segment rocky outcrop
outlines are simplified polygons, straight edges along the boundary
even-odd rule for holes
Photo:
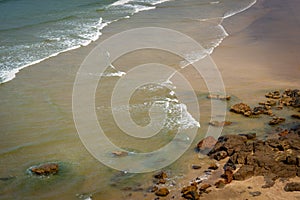
[[[212,158],[218,160],[224,159],[225,157],[229,157],[229,159],[224,167],[224,174],[221,176],[225,179],[225,183],[229,183],[233,180],[244,180],[254,176],[264,176],[267,182],[266,187],[272,185],[272,180],[273,181],[279,178],[290,178],[300,175],[300,146],[299,125],[298,128],[289,130],[286,135],[268,139],[264,141],[255,139],[250,140],[243,135],[228,135],[220,137],[215,146],[208,155]],[[231,173],[236,164],[241,167],[234,173]]]

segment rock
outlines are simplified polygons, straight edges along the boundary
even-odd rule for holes
[[[287,192],[300,191],[300,182],[290,182],[292,183],[287,183],[284,188],[285,191]]]
[[[192,165],[192,169],[198,170],[196,169],[201,169],[201,166],[199,165]]]
[[[222,176],[225,180],[226,185],[227,184],[232,182],[233,178],[233,171],[231,169],[227,168]]]
[[[286,136],[289,132],[287,129],[283,131],[278,134],[278,135],[282,137]]]
[[[230,157],[234,152],[239,151],[246,145],[247,138],[242,136],[236,135],[226,135],[218,138],[218,141],[214,147],[209,153],[208,155],[210,155],[217,160],[221,160],[219,158],[223,159],[226,154]],[[219,155],[217,154],[221,154],[221,155],[217,156]],[[226,153],[223,153],[224,151]]]
[[[232,122],[228,121],[213,121],[209,122],[209,125],[219,127],[227,126],[232,124]]]
[[[211,157],[218,161],[219,161],[227,157],[228,155],[226,151],[221,151],[217,152],[213,154],[211,154]]]
[[[242,103],[238,103],[240,104],[236,104],[232,106],[231,105],[230,111],[233,112],[240,114],[243,114],[245,116],[250,116],[252,113],[250,106],[247,106],[249,105]]]
[[[166,179],[167,178],[167,174],[165,172],[161,171],[157,173],[154,175],[155,180],[156,179],[159,179],[155,181],[157,185],[158,184],[165,184],[166,182],[165,178]]]
[[[250,192],[248,193],[254,197],[262,195],[261,194],[261,192],[260,191],[256,191],[254,192]]]
[[[285,118],[277,117],[273,117],[273,118],[269,123],[269,125],[276,125],[285,121]]]
[[[216,184],[214,184],[216,188],[223,188],[226,184],[225,180],[221,180],[223,179],[219,180],[216,182],[214,183]]]
[[[219,169],[218,168],[218,167],[216,163],[211,163],[209,167],[207,168],[213,170]]]
[[[300,119],[300,114],[295,114],[291,115],[291,117],[298,119]]]
[[[210,136],[209,136],[205,138],[200,141],[197,145],[197,150],[199,150],[201,152],[207,152],[211,150],[213,148],[217,141],[214,137]]]
[[[121,157],[129,155],[128,154],[128,152],[120,151],[115,151],[111,153],[115,156]]]
[[[221,95],[211,94],[206,97],[209,99],[224,100],[229,100],[232,98],[228,95]]]
[[[157,191],[158,189],[158,187],[156,186],[152,186],[148,188],[147,191],[152,193]]]
[[[265,97],[275,99],[280,99],[281,96],[279,91],[275,91],[273,92],[267,92],[269,93],[265,94]]]
[[[236,180],[245,180],[253,176],[254,174],[254,167],[249,165],[243,165],[238,171],[233,174],[233,179]]]
[[[162,188],[158,189],[155,193],[155,195],[165,197],[163,196],[167,196],[169,194],[169,190],[166,188]]]
[[[239,134],[239,136],[245,136],[248,140],[251,139],[255,139],[256,137],[256,133],[248,133],[246,134]]]
[[[167,178],[167,174],[165,172],[161,171],[155,174],[154,175],[153,177],[157,179],[163,179]]]
[[[202,184],[199,189],[201,194],[203,193],[207,193],[207,189],[211,187],[211,185],[206,183],[207,184]]]
[[[38,175],[43,176],[43,175],[45,176],[57,174],[59,170],[59,167],[57,163],[45,163],[47,164],[42,164],[38,166],[34,166],[30,168],[30,171],[35,174]]]
[[[197,183],[192,183],[191,185],[186,187],[182,188],[181,193],[182,193],[182,197],[186,199],[193,200],[198,200],[200,197],[197,191],[198,187],[197,189]]]

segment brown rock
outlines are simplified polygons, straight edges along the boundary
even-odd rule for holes
[[[115,151],[111,153],[114,155],[120,157],[127,156],[128,154],[128,152],[120,151]]]
[[[57,174],[59,170],[59,167],[57,163],[45,163],[47,164],[43,164],[38,166],[31,167],[30,170],[31,172],[37,175],[46,175],[46,176],[48,175]]]
[[[207,168],[213,170],[219,169],[218,168],[218,167],[216,163],[211,163],[209,167]]]
[[[201,194],[203,193],[207,193],[207,189],[211,187],[211,185],[206,183],[207,184],[202,184],[199,189]]]
[[[223,188],[226,184],[225,180],[221,180],[223,179],[219,180],[214,184],[216,187],[217,188]]]
[[[278,117],[274,117],[269,123],[269,125],[276,125],[285,121],[285,118]]]
[[[275,91],[273,92],[267,92],[269,93],[265,94],[265,97],[275,99],[280,99],[281,96],[279,91]]]
[[[300,191],[300,182],[290,182],[292,183],[287,183],[284,188],[285,191],[287,192]]]
[[[197,149],[200,151],[204,151],[202,152],[209,151],[213,148],[217,141],[214,137],[210,136],[207,137],[203,139],[197,144]]]
[[[163,197],[168,195],[169,194],[169,190],[166,188],[162,188],[158,189],[155,193],[155,195],[159,196],[163,196]]]
[[[157,179],[163,179],[167,178],[167,174],[165,172],[161,171],[155,174],[154,175],[153,177]]]
[[[209,122],[209,125],[219,127],[227,126],[232,124],[232,122],[228,121],[213,121]]]
[[[197,191],[198,187],[197,189],[197,183],[192,183],[191,185],[186,187],[182,188],[181,193],[182,193],[182,197],[186,199],[193,200],[198,200],[200,197]]]
[[[236,104],[232,106],[231,105],[230,111],[233,112],[240,114],[242,114],[246,116],[250,116],[252,113],[250,106],[247,106],[249,105],[242,103],[238,103],[240,104]]]
[[[243,165],[238,171],[233,174],[233,179],[236,180],[245,180],[252,177],[254,174],[254,167],[249,165]]]
[[[225,179],[225,183],[227,184],[232,182],[233,178],[233,171],[231,169],[227,168],[224,173],[222,177]]]

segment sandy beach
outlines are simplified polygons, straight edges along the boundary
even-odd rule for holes
[[[72,108],[72,93],[74,80],[80,65],[92,49],[108,37],[121,31],[140,26],[167,25],[157,20],[164,8],[163,4],[155,10],[139,13],[130,18],[126,24],[121,20],[104,29],[101,38],[87,46],[60,54],[32,66],[25,68],[19,72],[14,80],[0,85],[0,91],[1,103],[0,107],[1,147],[1,163],[7,163],[0,165],[0,177],[12,176],[17,178],[8,183],[0,180],[0,187],[5,187],[0,194],[4,199],[27,197],[35,195],[45,199],[75,199],[77,194],[91,194],[94,199],[156,199],[155,194],[147,192],[147,188],[151,186],[153,173],[138,175],[126,175],[102,165],[88,153],[79,138],[73,121]],[[299,35],[300,31],[299,0],[258,0],[256,4],[249,9],[224,20],[222,24],[229,35],[222,42],[214,51],[211,56],[221,73],[227,93],[234,99],[227,105],[242,101],[252,106],[263,99],[266,91],[289,88],[300,88],[300,58],[297,54],[300,50]],[[199,172],[190,168],[192,164],[200,164],[204,170],[209,164],[207,158],[201,157],[194,151],[194,147],[205,135],[210,117],[209,100],[206,99],[207,90],[200,75],[191,69],[186,69],[185,73],[203,103],[201,113],[201,129],[190,149],[178,160],[167,169],[170,173],[170,178],[175,184],[169,186],[171,193],[167,196],[158,199],[181,199],[180,188],[188,184]],[[254,177],[243,182],[234,181],[220,190],[215,190],[202,199],[299,199],[300,192],[285,193],[283,182],[277,182],[273,188],[263,190],[261,196],[255,197],[250,196],[247,187],[252,187],[251,191],[260,190],[263,183],[262,177]],[[234,122],[232,126],[225,127],[223,133],[230,133],[256,131],[259,138],[263,138],[266,130],[273,129],[266,124],[269,119],[255,120],[241,117],[229,112],[225,119]],[[62,172],[57,179],[50,179],[46,182],[26,176],[25,172],[28,167],[37,163],[50,161],[61,162],[63,167]],[[152,59],[160,63],[164,63],[177,67],[178,57],[160,52],[140,52],[139,56],[128,57],[118,60],[115,64],[118,69]],[[183,32],[196,39],[199,37],[194,22],[175,22],[167,27],[185,27]],[[115,139],[116,144],[123,145],[123,140]],[[147,142],[142,142],[133,147],[140,148]],[[287,122],[296,121],[288,118]],[[108,130],[113,125],[108,123]],[[48,189],[52,184],[55,189]],[[152,140],[160,145],[160,141]],[[23,188],[20,192],[15,188]],[[99,95],[98,99],[105,98]],[[292,180],[299,181],[298,177]],[[124,190],[127,185],[131,187]]]

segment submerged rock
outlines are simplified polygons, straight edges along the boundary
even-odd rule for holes
[[[30,170],[33,174],[40,175],[45,175],[45,176],[57,174],[59,170],[59,165],[56,163],[45,163],[47,164],[42,164],[38,166],[34,166],[30,168]]]
[[[209,125],[218,127],[227,126],[232,124],[232,122],[228,121],[213,121],[209,122]]]
[[[232,98],[228,95],[223,95],[211,94],[206,97],[209,99],[224,100],[229,100]]]
[[[295,114],[291,115],[291,117],[298,119],[300,119],[300,114]]]

